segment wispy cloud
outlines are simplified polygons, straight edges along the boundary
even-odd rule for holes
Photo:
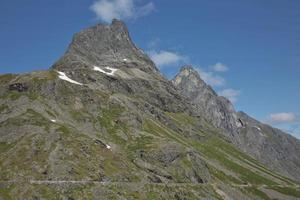
[[[175,52],[165,51],[158,51],[152,50],[148,52],[148,54],[155,64],[160,68],[167,66],[169,66],[173,65],[177,67],[180,63],[186,62],[189,59],[185,56]]]
[[[153,2],[150,2],[142,6],[137,6],[135,0],[98,0],[100,1],[95,1],[90,7],[90,8],[96,15],[97,19],[101,20],[105,22],[111,22],[113,18],[125,20],[128,19],[135,19],[149,14],[156,9]]]
[[[147,48],[149,49],[153,49],[151,50],[156,49],[158,48],[161,41],[159,38],[155,38],[151,40],[147,43]]]
[[[213,72],[207,71],[201,68],[197,68],[197,70],[199,73],[201,78],[208,84],[214,87],[215,86],[224,86],[226,82],[226,80],[222,77],[218,75],[217,75]]]
[[[224,72],[229,70],[229,68],[224,64],[219,62],[214,65],[210,67],[216,72]]]
[[[268,117],[267,121],[272,124],[277,124],[290,123],[294,123],[299,122],[300,124],[300,120],[299,118],[295,113],[289,112],[284,112],[280,113],[271,113]]]
[[[134,18],[137,18],[145,16],[149,14],[155,10],[155,6],[153,2],[150,2],[145,5],[141,7],[135,9],[136,11]]]
[[[218,95],[225,97],[230,100],[233,104],[237,102],[237,99],[240,94],[241,94],[241,91],[239,90],[237,90],[230,88],[226,89],[225,89],[219,92],[218,91]]]
[[[292,112],[283,112],[279,113],[272,113],[268,115],[264,122],[281,129],[282,130],[291,134],[300,139],[300,116]]]

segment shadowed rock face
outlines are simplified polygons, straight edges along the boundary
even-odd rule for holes
[[[185,96],[194,104],[199,108],[201,114],[216,127],[222,129],[224,134],[240,149],[259,160],[271,168],[276,170],[290,177],[300,179],[300,144],[299,140],[277,129],[261,123],[242,112],[236,112],[231,102],[224,97],[218,96],[212,88],[203,81],[197,71],[189,66],[184,66],[172,81],[173,84],[183,96]]]

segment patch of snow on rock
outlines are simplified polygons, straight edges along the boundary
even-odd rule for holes
[[[54,119],[49,120],[54,123],[56,123],[56,120]]]
[[[105,69],[109,70],[111,72],[108,72],[96,66],[94,66],[93,69],[94,71],[98,71],[107,75],[113,76],[114,74],[118,69],[113,68],[109,67],[105,67]]]
[[[257,126],[254,126],[254,128],[255,128],[260,131],[261,131],[261,128]]]
[[[67,75],[63,72],[57,71],[59,74],[59,76],[58,77],[63,80],[67,81],[71,83],[79,85],[83,85],[83,84],[73,80],[66,76]]]
[[[257,129],[259,134],[264,137],[265,137],[267,136],[260,131],[262,131],[260,127],[256,126],[254,126],[252,127]]]
[[[125,58],[122,60],[125,61],[125,62],[129,60]]]

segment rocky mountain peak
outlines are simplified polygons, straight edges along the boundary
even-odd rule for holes
[[[179,76],[184,77],[193,77],[197,79],[198,81],[202,81],[203,82],[200,77],[198,72],[190,65],[185,65],[187,66],[184,66],[181,68],[179,73],[178,74]]]
[[[215,126],[222,129],[230,134],[234,134],[237,127],[241,126],[241,125],[236,115],[235,110],[231,102],[224,97],[218,96],[216,92],[208,85],[202,80],[200,74],[191,66],[184,66],[172,81],[174,85],[180,92],[184,96],[191,100],[191,102],[198,106],[201,111],[203,116]]]
[[[135,46],[130,37],[127,27],[124,22],[114,19],[111,24],[97,24],[97,25],[86,29],[75,34],[65,54],[53,67],[54,69],[74,70],[74,68],[86,68],[95,66],[100,67],[110,67],[119,68],[124,66],[141,68],[144,71],[157,71],[157,70],[154,64],[144,52]]]
[[[122,21],[117,19],[113,19],[111,25],[111,27],[114,27],[115,29],[119,29],[119,31],[126,31],[129,37],[128,30],[126,24]],[[103,24],[99,24],[100,26]]]
[[[208,93],[210,93],[210,95],[217,95],[210,86],[205,83],[201,78],[197,70],[192,67],[193,66],[187,65],[188,66],[183,66],[180,70],[180,71],[171,82],[177,87],[185,91],[185,96],[190,96],[186,94],[188,93],[194,93],[194,91],[204,91]]]

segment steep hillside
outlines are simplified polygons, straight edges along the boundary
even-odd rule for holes
[[[65,55],[50,70],[17,75],[12,74],[0,75],[0,199],[213,199],[300,199],[299,185],[293,180],[271,170],[260,162],[239,150],[228,135],[224,134],[224,130],[202,113],[201,107],[197,106],[186,97],[169,81],[160,74],[151,60],[131,42],[126,26],[121,22],[116,20],[110,25],[98,25],[76,34]],[[238,119],[245,121],[238,112]]]
[[[197,71],[190,67],[183,67],[181,70],[172,81],[172,82],[184,96],[190,99],[190,101],[200,108],[202,115],[211,123],[222,130],[222,133],[230,139],[232,143],[246,153],[257,159],[269,167],[290,177],[299,181],[300,179],[300,141],[293,137],[267,125],[263,124],[256,120],[250,117],[246,113],[240,112],[236,112],[230,101],[223,97],[216,94],[200,77]]]

